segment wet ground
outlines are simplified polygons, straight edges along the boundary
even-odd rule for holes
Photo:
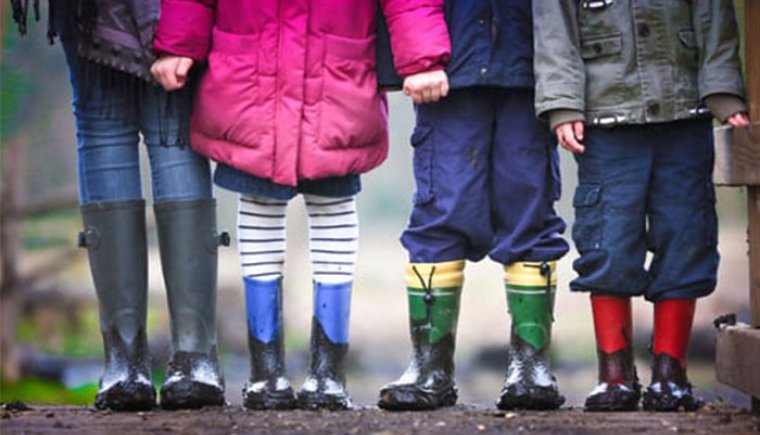
[[[458,406],[454,408],[432,412],[406,413],[389,413],[373,408],[342,412],[276,411],[250,411],[235,406],[223,408],[209,408],[197,411],[123,413],[97,412],[89,408],[59,407],[35,407],[26,411],[1,411],[0,430],[3,434],[67,434],[96,433],[107,434],[180,433],[184,434],[287,433],[395,434],[472,433],[601,434],[652,433],[747,434],[760,432],[760,418],[733,407],[710,406],[696,413],[624,413],[588,414],[576,409],[565,409],[555,412],[507,412],[478,407]]]

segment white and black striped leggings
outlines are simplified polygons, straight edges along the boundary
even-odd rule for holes
[[[307,194],[303,194],[308,215],[310,251],[313,279],[319,283],[332,284],[349,282],[353,280],[358,244],[358,220],[354,197],[333,198]],[[259,280],[269,280],[281,278],[283,272],[286,242],[286,213],[287,201],[242,195],[239,200],[238,225],[238,248],[244,275]]]

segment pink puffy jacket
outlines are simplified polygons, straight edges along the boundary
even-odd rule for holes
[[[378,91],[375,69],[375,39],[377,8],[382,7],[390,31],[395,63],[401,76],[442,68],[450,55],[450,43],[443,15],[442,0],[162,0],[161,14],[154,45],[157,52],[188,57],[207,63],[195,100],[191,130],[192,147],[203,155],[251,174],[285,185],[296,185],[298,180],[364,173],[379,165],[387,156],[387,106],[384,95]]]

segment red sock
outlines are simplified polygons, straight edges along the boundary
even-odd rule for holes
[[[676,359],[685,367],[689,341],[695,311],[696,299],[673,299],[660,301],[655,304],[655,318],[653,351],[655,356],[664,353]]]
[[[630,297],[622,297],[599,295],[592,295],[591,299],[597,347],[600,351],[610,354],[624,349],[630,345],[631,341],[632,321],[631,302]]]

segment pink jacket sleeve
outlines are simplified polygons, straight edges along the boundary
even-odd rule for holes
[[[159,54],[167,54],[192,58],[197,61],[204,61],[208,54],[210,47],[216,0],[162,0],[160,17],[154,40],[154,50]]]
[[[402,77],[422,72],[443,69],[450,56],[451,49],[449,36],[443,13],[443,0],[381,0],[382,5],[389,31],[394,60],[398,74]]]

